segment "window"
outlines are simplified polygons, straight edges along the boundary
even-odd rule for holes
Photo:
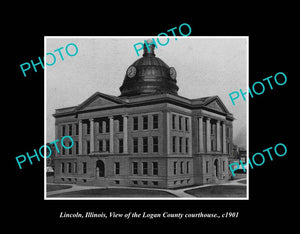
[[[106,152],[110,152],[110,141],[108,138],[106,141]]]
[[[148,185],[148,181],[142,181],[143,185]]]
[[[86,174],[87,172],[87,163],[85,162],[82,163],[83,169],[83,174]]]
[[[211,124],[211,135],[215,134],[214,133],[214,130],[215,124]]]
[[[172,150],[174,154],[176,151],[176,136],[173,136],[172,139]]]
[[[108,118],[105,122],[106,129],[106,133],[110,132],[110,122]]]
[[[189,174],[189,161],[187,161],[186,164],[186,173]]]
[[[211,139],[211,151],[214,151],[214,141],[215,140]]]
[[[90,154],[90,141],[86,141],[87,153],[88,154]]]
[[[137,162],[133,162],[132,165],[132,174],[137,175],[138,173],[138,163]]]
[[[176,115],[173,114],[172,117],[172,129],[175,129],[176,127],[175,123]]]
[[[75,154],[78,155],[79,153],[79,143],[77,140],[75,143]]]
[[[138,138],[133,138],[133,153],[138,153]]]
[[[185,141],[185,152],[188,153],[189,151],[189,138],[186,138]]]
[[[153,138],[152,136],[153,142],[153,152],[157,153],[158,151],[158,136],[154,136]]]
[[[229,138],[229,130],[230,130],[228,126],[226,128],[226,137]]]
[[[65,171],[65,164],[63,163],[61,163],[61,172],[64,173]]]
[[[181,137],[179,137],[179,152],[182,153],[182,148],[183,138]]]
[[[176,175],[177,171],[177,162],[175,162],[177,161],[173,162],[173,174]]]
[[[153,174],[154,175],[158,175],[158,162],[152,162],[152,168],[153,172],[152,170]]]
[[[99,152],[103,152],[104,151],[103,144],[103,140],[100,140],[98,141],[99,145]]]
[[[146,162],[144,162],[142,163],[143,175],[147,175],[148,173],[148,163]]]
[[[143,130],[147,130],[148,128],[148,116],[143,116]]]
[[[119,139],[119,153],[123,153],[123,139]]]
[[[75,135],[79,135],[79,124],[77,122],[75,125]]]
[[[206,161],[206,173],[208,173],[209,163],[209,161]]]
[[[115,174],[118,175],[120,174],[120,163],[119,162],[115,162],[114,164]]]
[[[146,153],[148,152],[148,137],[143,137],[143,152]]]
[[[138,184],[138,181],[133,181],[133,184],[136,185]]]
[[[120,184],[120,181],[119,180],[115,180],[115,184]]]
[[[103,121],[99,121],[98,127],[98,131],[99,133],[103,133]]]
[[[182,130],[182,116],[179,116],[179,130]]]
[[[65,126],[63,124],[62,129],[62,136],[66,135],[65,134]]]
[[[72,171],[72,167],[71,163],[68,163],[68,173],[71,173]]]
[[[158,181],[152,181],[153,185],[157,186],[158,185]]]
[[[188,118],[186,116],[185,121],[185,131],[188,131],[189,128],[188,123]]]
[[[69,136],[73,135],[72,134],[72,124],[69,124]]]
[[[74,173],[77,173],[77,162],[75,162],[74,165]]]
[[[183,163],[185,162],[181,161],[180,164],[180,173],[183,174]]]
[[[86,127],[87,125],[86,134],[90,134],[90,123],[88,123],[87,122]]]
[[[119,132],[123,132],[123,120],[119,120]]]
[[[62,147],[62,155],[65,155],[65,147]]]
[[[223,161],[223,173],[225,170],[225,161]]]
[[[153,117],[153,129],[158,129],[158,115],[156,114],[151,116]]]
[[[138,117],[133,117],[133,130],[138,130]]]
[[[68,149],[69,151],[69,155],[72,155],[72,148],[74,147],[72,147]],[[70,141],[68,144],[68,146],[69,148],[72,144]]]

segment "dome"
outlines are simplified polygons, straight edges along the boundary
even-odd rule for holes
[[[178,88],[176,78],[176,72],[174,68],[169,66],[163,61],[154,54],[155,45],[148,45],[149,51],[144,43],[144,50],[143,57],[137,60],[131,65],[127,69],[123,83],[120,88],[121,94],[120,96],[131,96],[143,94],[167,93],[171,93],[177,95]]]

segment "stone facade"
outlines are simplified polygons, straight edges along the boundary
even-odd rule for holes
[[[73,107],[56,110],[54,116],[56,120],[56,139],[60,139],[66,135],[72,136],[75,145],[69,150],[62,147],[55,160],[55,182],[74,183],[104,186],[141,186],[165,188],[170,188],[209,183],[215,183],[228,179],[228,158],[232,151],[232,124],[233,118],[217,96],[202,98],[195,100],[191,100],[171,94],[147,95],[127,98],[110,96],[97,92],[80,105]]]

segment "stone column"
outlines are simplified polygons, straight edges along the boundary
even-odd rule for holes
[[[220,152],[221,152],[221,143],[222,141],[221,136],[220,132],[221,134],[220,127],[220,122],[221,121],[217,120],[217,125],[216,123],[217,131],[217,138],[216,136],[217,144],[217,151]]]
[[[226,147],[227,149],[226,138],[226,126],[224,121],[222,125],[223,127],[223,152],[225,155],[227,151]]]
[[[90,119],[90,151],[91,153],[95,151],[94,144],[94,119]]]
[[[189,129],[188,127],[189,133],[188,148],[189,152],[187,153],[190,155],[192,155],[193,151],[192,146],[192,117],[188,117],[188,121]]]
[[[232,144],[233,130],[232,126],[230,126],[229,129],[229,153],[231,156],[232,152]]]
[[[114,153],[114,121],[113,116],[110,116],[109,118],[110,130],[109,128],[110,132],[110,147],[109,151],[110,153]]]
[[[126,155],[128,152],[128,131],[127,126],[128,116],[124,115],[123,116],[123,136],[124,134],[123,139],[123,151]]]
[[[204,136],[203,133],[203,118],[202,116],[198,118],[198,131],[199,129],[198,133],[199,149],[200,154],[202,152],[204,152],[204,143],[203,139],[204,141],[203,136]]]
[[[218,179],[222,179],[223,172],[221,162],[222,164],[221,159],[220,157],[218,160],[218,167],[219,175]]]
[[[166,141],[168,142],[166,142],[167,148],[167,154],[170,154],[170,112],[166,112],[166,125],[167,137]]]
[[[103,121],[101,122],[102,126],[102,133],[106,133],[106,121],[101,120]]]
[[[78,140],[79,138],[79,144],[78,142],[79,146],[79,155],[82,155],[83,151],[81,150],[83,149],[82,144],[82,134],[83,130],[82,132],[83,123],[82,125],[82,120],[79,120],[79,135]]]
[[[94,121],[94,126],[95,132],[99,133],[99,122],[98,121]],[[96,144],[95,143],[95,145],[96,145]]]
[[[207,118],[206,121],[206,125],[207,129],[206,133],[207,141],[207,152],[211,152],[211,129],[210,118]]]
[[[103,152],[105,152],[109,150],[108,148],[107,150],[106,139],[102,139]]]

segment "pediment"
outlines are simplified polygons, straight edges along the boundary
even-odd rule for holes
[[[207,105],[206,106],[212,109],[218,110],[219,111],[224,112],[224,111],[221,107],[217,101],[214,101],[212,102]]]
[[[90,97],[77,107],[77,110],[86,110],[98,108],[109,107],[124,103],[121,100],[116,97],[97,92],[98,93],[96,93]]]
[[[229,113],[229,112],[223,103],[220,99],[220,98],[216,96],[212,98],[213,99],[207,100],[207,102],[203,105],[206,107],[210,109],[212,109],[220,112]]]

